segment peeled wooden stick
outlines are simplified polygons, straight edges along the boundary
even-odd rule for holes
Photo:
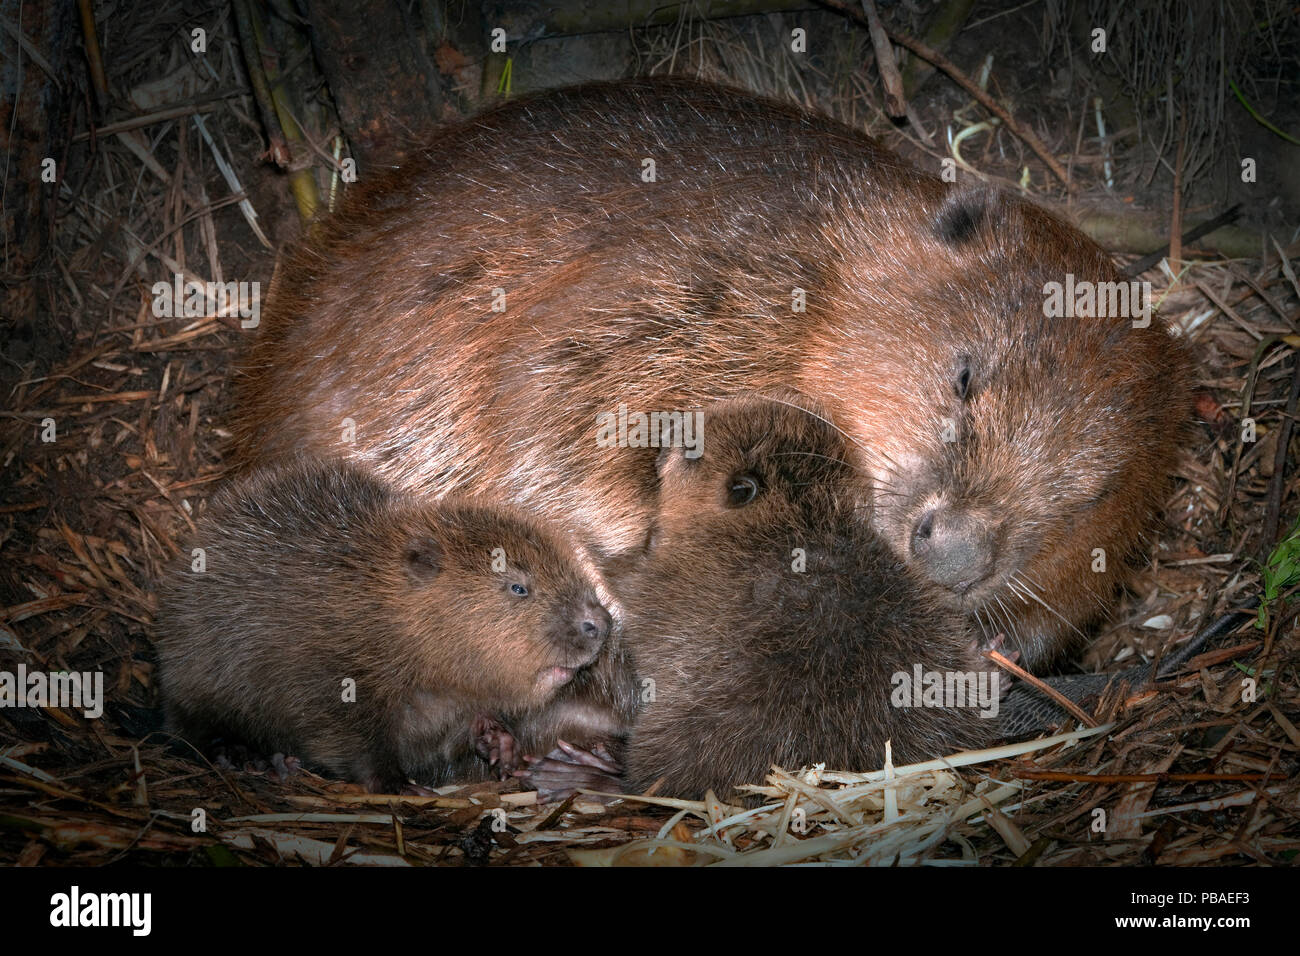
[[[1031,674],[997,651],[990,650],[985,652],[985,656],[1013,675],[1031,684],[1043,693],[1050,697],[1061,707],[1089,728],[1097,727],[1097,722],[1066,696]]]

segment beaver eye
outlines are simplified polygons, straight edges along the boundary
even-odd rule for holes
[[[520,597],[526,597],[529,595],[529,591],[527,587],[518,583],[514,583],[510,585],[511,593]]]
[[[969,359],[963,357],[960,362],[954,383],[954,392],[959,400],[965,400],[969,394],[972,378],[972,371]]]
[[[757,480],[751,475],[738,475],[732,479],[728,490],[727,505],[732,508],[742,507],[752,502],[757,495],[759,488]]]

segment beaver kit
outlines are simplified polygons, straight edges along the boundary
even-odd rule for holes
[[[549,751],[562,733],[590,747],[601,746],[606,734],[624,729],[632,692],[619,648],[609,646],[610,617],[598,596],[598,582],[571,545],[535,520],[495,504],[417,501],[344,464],[308,464],[256,473],[224,490],[200,524],[194,540],[196,558],[184,557],[163,584],[157,631],[170,729],[200,748],[217,738],[287,755],[393,793],[411,778],[423,785],[487,777],[491,761],[498,773],[509,774],[524,751]]]
[[[888,743],[898,764],[979,746],[994,739],[999,683],[978,655],[964,617],[941,600],[938,587],[905,566],[879,538],[856,499],[857,467],[853,448],[814,404],[783,395],[738,398],[704,409],[704,453],[692,460],[677,446],[659,454],[660,492],[649,554],[621,595],[628,612],[628,632],[648,696],[628,744],[627,787],[635,793],[662,779],[662,793],[696,799],[711,789],[724,798],[738,784],[761,782],[774,763],[790,771],[813,766],[869,768],[883,764]],[[972,693],[958,704],[916,707],[910,684],[918,670],[926,675],[961,675]]]
[[[1157,317],[1141,328],[1127,315],[1066,319],[1043,314],[1047,286],[1120,280],[1106,252],[1077,230],[1019,198],[940,182],[850,128],[782,104],[684,79],[643,79],[579,87],[512,102],[439,133],[406,163],[370,178],[289,261],[237,378],[233,454],[242,468],[299,456],[342,457],[416,495],[476,492],[515,502],[573,532],[612,571],[644,547],[653,517],[656,449],[642,441],[598,442],[596,424],[610,416],[678,411],[744,392],[792,386],[821,402],[863,460],[856,492],[881,542],[986,638],[1003,633],[1031,668],[1046,665],[1113,600],[1162,492],[1190,411],[1188,358]]]

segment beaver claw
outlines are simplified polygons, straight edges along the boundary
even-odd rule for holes
[[[474,719],[472,730],[475,740],[476,753],[491,766],[496,768],[500,780],[508,780],[518,767],[518,756],[515,739],[512,733],[494,717],[481,713]]]
[[[566,798],[580,789],[596,790],[608,792],[622,792],[622,768],[603,743],[598,743],[589,751],[559,739],[556,748],[544,757],[524,756],[529,768],[513,772],[515,777],[537,790],[539,802],[550,802]]]

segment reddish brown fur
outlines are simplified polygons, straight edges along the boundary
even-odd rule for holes
[[[598,599],[598,579],[563,538],[511,509],[487,503],[419,501],[393,490],[351,466],[333,464],[261,470],[223,490],[200,525],[194,545],[206,551],[206,570],[196,573],[184,557],[163,584],[157,631],[167,709],[171,728],[200,748],[217,736],[292,755],[376,787],[393,788],[412,776],[422,785],[485,775],[488,766],[475,758],[474,718],[503,715],[526,751],[546,753],[561,730],[590,745],[624,729],[634,703],[626,659],[619,645],[605,646],[609,619]],[[356,703],[342,702],[345,678],[356,681]],[[601,727],[591,687],[606,690]],[[493,570],[493,550],[504,549],[505,569]],[[570,681],[551,668],[584,668]]]
[[[1053,656],[1073,630],[1105,608],[1160,497],[1189,408],[1187,355],[1159,322],[1134,330],[1127,319],[1045,319],[1043,286],[1047,281],[1119,279],[1105,251],[1077,231],[1020,199],[942,184],[853,130],[786,106],[688,81],[659,79],[580,87],[510,104],[441,134],[406,167],[374,176],[287,266],[238,383],[235,454],[246,464],[304,454],[350,457],[406,489],[434,496],[470,490],[508,498],[555,519],[608,557],[631,554],[644,543],[654,490],[652,451],[596,447],[595,416],[624,402],[637,411],[684,409],[744,391],[791,385],[823,401],[863,454],[877,531],[902,559],[951,586],[944,601],[967,612],[990,635],[1004,629],[1031,665]],[[968,581],[916,558],[918,536],[936,514],[978,543]],[[966,399],[953,391],[961,367],[972,373]],[[645,156],[656,161],[657,182],[640,181]],[[790,309],[795,287],[807,292],[807,312]],[[1107,572],[1090,570],[1096,548],[1107,552]],[[508,294],[506,312],[490,311],[498,286]],[[955,422],[956,443],[940,441],[945,417]],[[345,419],[356,423],[355,440],[345,441]]]
[[[887,740],[897,763],[938,756],[990,742],[996,726],[973,708],[901,708],[891,705],[894,673],[983,670],[960,613],[937,598],[938,588],[912,576],[879,539],[860,505],[854,450],[813,404],[783,395],[730,400],[705,409],[703,455],[693,462],[674,447],[661,455],[661,498],[648,558],[628,580],[624,594],[629,636],[643,679],[653,680],[654,700],[644,704],[627,747],[627,789],[635,793],[661,778],[664,796],[698,797],[711,788],[725,800],[736,783],[760,783],[774,763],[794,772],[822,761],[833,769],[864,770],[882,766]],[[754,500],[738,505],[731,492],[747,480],[757,489]],[[806,554],[806,570],[794,571],[795,548]]]

